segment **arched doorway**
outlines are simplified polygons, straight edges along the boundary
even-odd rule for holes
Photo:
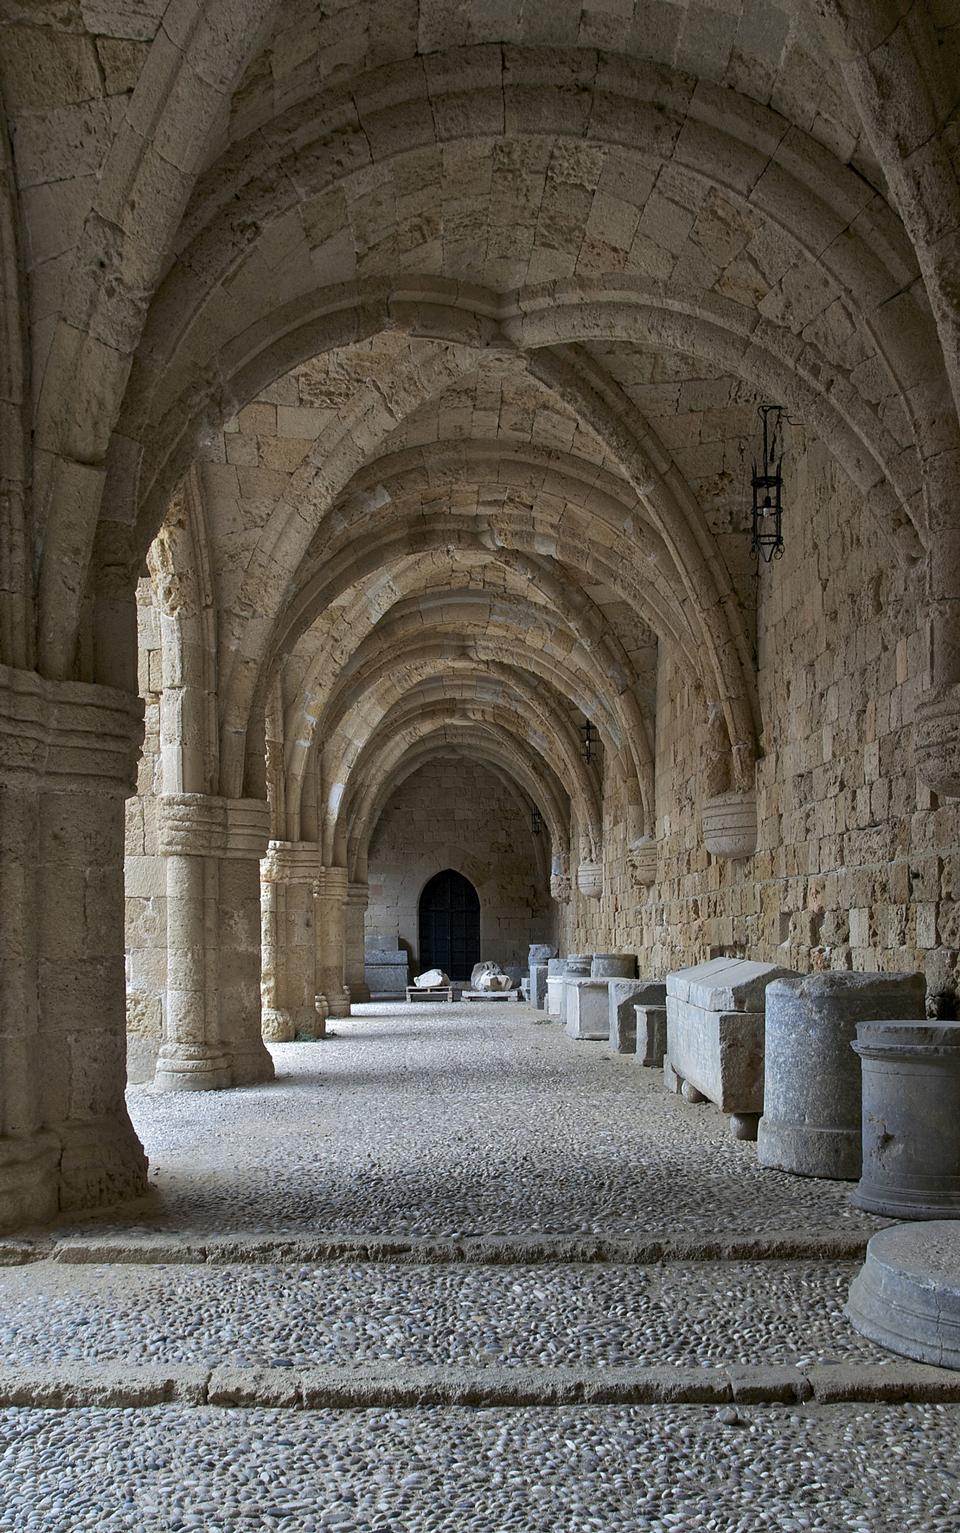
[[[444,970],[452,980],[469,980],[473,965],[480,960],[480,903],[476,890],[470,881],[454,870],[448,868],[432,877],[425,886],[420,896],[418,916],[419,960],[421,970],[434,967]]]

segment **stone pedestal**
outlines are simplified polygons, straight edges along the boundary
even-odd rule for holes
[[[321,871],[320,852],[315,842],[271,842],[261,865],[262,891],[262,1029],[265,1037],[279,1042],[322,1035],[322,1023],[316,1012],[316,948],[314,898],[314,885]]]
[[[565,959],[559,958],[548,960],[547,967],[546,994],[546,1007],[548,1015],[552,1018],[560,1018],[562,1007],[562,996],[563,982],[566,965]]]
[[[591,958],[590,977],[608,979],[619,978],[630,979],[636,976],[637,960],[635,955],[611,953],[594,953]]]
[[[791,970],[729,958],[720,958],[668,975],[666,983],[667,1047],[672,1076],[691,1090],[685,1093],[687,1100],[708,1099],[731,1117],[731,1130],[737,1138],[756,1138],[758,1120],[763,1108],[764,1053],[764,997],[767,986],[775,979],[795,976]]]
[[[273,1078],[273,1062],[261,1036],[261,924],[260,861],[268,848],[269,808],[265,801],[228,799],[201,794],[172,794],[159,798],[159,851],[167,860],[167,975],[163,1043],[158,1054],[155,1083],[160,1090],[200,1090],[250,1084]]]
[[[845,1313],[856,1330],[875,1343],[921,1363],[960,1370],[960,1220],[898,1224],[879,1231],[868,1242],[865,1264],[851,1286]]]
[[[316,1006],[319,1013],[331,1019],[350,1016],[350,997],[344,981],[345,947],[345,906],[347,895],[347,874],[345,868],[325,867],[321,871],[314,888],[316,901],[317,985]]]
[[[141,700],[113,688],[47,681],[33,673],[0,666],[0,1229],[44,1222],[61,1211],[113,1203],[146,1192],[146,1159],[130,1123],[124,1100],[126,1047],[123,906],[123,800],[135,790],[137,753],[143,736]]]
[[[852,1047],[858,1021],[875,1018],[924,1017],[925,985],[921,975],[828,973],[774,981],[766,991],[764,1111],[758,1131],[758,1161],[761,1166],[820,1178],[857,1179],[861,1171],[861,1069]]]
[[[609,1036],[609,1019],[607,981],[589,978],[572,978],[566,976],[564,983],[566,1015],[565,1028],[570,1037],[577,1040],[606,1040]]]
[[[567,1018],[568,986],[574,979],[585,978],[590,976],[591,954],[574,954],[567,956],[564,966],[559,1015],[561,1024],[565,1026]]]
[[[637,1045],[636,1018],[637,1005],[654,1005],[662,1007],[665,1000],[665,984],[636,978],[621,978],[608,980],[608,1003],[609,1039],[611,1052],[635,1054]]]
[[[861,1180],[850,1196],[852,1203],[870,1212],[898,1219],[960,1218],[960,1024],[901,1020],[871,1021],[859,1022],[854,1047],[862,1060],[863,1166]]]
[[[367,882],[348,882],[345,910],[345,982],[351,1003],[369,1002],[371,994],[365,975],[365,915],[368,907],[369,891]]]
[[[644,1067],[662,1069],[667,1045],[667,1014],[665,1006],[638,1005],[634,1007],[636,1022],[635,1054],[637,1062]]]
[[[546,1003],[546,993],[548,973],[547,962],[531,962],[529,970],[529,998],[531,1005],[540,1010],[544,1010]]]

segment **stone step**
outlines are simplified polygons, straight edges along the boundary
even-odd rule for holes
[[[889,1363],[889,1354],[856,1333],[842,1313],[858,1263],[769,1261],[632,1264],[491,1265],[339,1262],[321,1265],[152,1263],[148,1265],[44,1262],[0,1269],[0,1355],[29,1367],[105,1364],[261,1368],[331,1368],[566,1369],[708,1368]]]

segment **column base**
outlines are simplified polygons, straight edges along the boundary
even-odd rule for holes
[[[60,1207],[65,1210],[108,1206],[144,1196],[148,1192],[147,1157],[125,1113],[121,1116],[81,1122],[69,1122],[61,1126],[62,1149],[60,1165]]]
[[[323,998],[326,1004],[326,1016],[330,1018],[348,1018],[350,1014],[350,1004],[351,998],[349,992],[345,989],[323,993]]]
[[[195,1091],[223,1089],[232,1085],[232,1074],[229,1060],[223,1052],[200,1045],[178,1044],[164,1044],[159,1051],[154,1082],[155,1089],[165,1091]]]
[[[272,1057],[263,1041],[259,1039],[255,1045],[248,1049],[231,1051],[230,1082],[231,1086],[246,1086],[258,1084],[273,1080],[276,1076]]]
[[[27,1137],[0,1137],[0,1232],[52,1221],[59,1211],[59,1174],[61,1143],[59,1136],[48,1130],[41,1130]]]
[[[283,1008],[263,1007],[261,1020],[262,1036],[270,1042],[291,1042],[295,1037],[298,1029],[298,1025],[293,1011]]]

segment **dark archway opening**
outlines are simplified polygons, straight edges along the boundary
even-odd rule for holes
[[[421,892],[418,915],[419,961],[421,970],[436,967],[444,970],[451,980],[468,981],[473,967],[480,959],[480,903],[476,889],[466,878],[452,869],[446,869],[432,877]]]

